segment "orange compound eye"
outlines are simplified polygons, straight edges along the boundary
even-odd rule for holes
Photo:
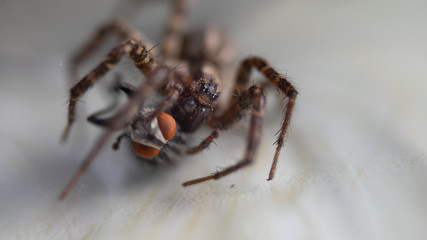
[[[132,141],[132,148],[135,153],[142,158],[151,158],[155,156],[161,151],[155,148],[151,147],[141,144]]]
[[[160,129],[165,139],[170,140],[173,138],[176,132],[177,127],[176,122],[172,116],[166,113],[160,113],[158,117],[157,118],[159,126]]]

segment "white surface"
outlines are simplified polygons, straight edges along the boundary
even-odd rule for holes
[[[67,88],[65,71],[67,58],[115,8],[115,1],[41,1],[6,0],[0,2],[0,160],[0,239],[320,239],[424,239],[427,235],[427,171],[426,167],[427,121],[426,101],[427,25],[425,1],[268,1],[262,4],[255,1],[195,1],[192,16],[193,26],[210,21],[220,22],[231,32],[239,48],[239,57],[255,54],[267,58],[277,69],[291,78],[300,92],[289,136],[282,153],[274,182],[265,182],[272,159],[274,134],[278,127],[280,114],[274,114],[274,107],[269,109],[260,153],[254,165],[222,179],[187,188],[180,187],[183,181],[208,174],[237,160],[243,153],[245,134],[244,127],[225,133],[210,150],[193,157],[185,157],[179,165],[152,170],[135,161],[125,146],[118,152],[112,151],[108,145],[65,202],[58,202],[56,197],[99,134],[99,130],[84,122],[85,114],[103,107],[102,86],[92,90],[85,96],[79,120],[67,145],[59,145],[59,137],[65,123]],[[153,39],[158,40],[166,7],[160,4],[153,7],[147,6],[133,21]],[[207,135],[206,130],[195,135],[195,140]],[[135,72],[130,65],[122,64],[120,68]]]

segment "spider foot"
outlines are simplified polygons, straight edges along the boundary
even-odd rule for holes
[[[205,177],[197,178],[183,183],[181,184],[185,187],[199,183],[206,181],[215,179],[217,178],[216,175],[218,174],[213,174]]]
[[[68,124],[67,125],[63,132],[61,136],[61,143],[65,143],[68,138],[69,133],[71,128],[71,126],[72,125]]]

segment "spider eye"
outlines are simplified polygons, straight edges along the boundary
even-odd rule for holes
[[[169,140],[173,138],[176,132],[176,129],[177,127],[175,119],[170,115],[166,113],[161,113],[157,118],[159,125],[159,127],[165,139]]]
[[[132,141],[132,148],[135,153],[142,158],[151,158],[155,156],[161,151],[155,148],[151,147]]]

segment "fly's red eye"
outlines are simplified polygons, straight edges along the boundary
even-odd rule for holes
[[[166,113],[161,113],[157,118],[159,125],[159,127],[165,139],[170,140],[173,138],[176,132],[177,127],[175,119],[170,115]]]
[[[155,156],[161,151],[155,148],[151,147],[141,144],[132,141],[132,148],[135,153],[142,158],[151,158]]]
[[[172,116],[166,113],[161,113],[157,118],[159,126],[160,129],[163,135],[166,140],[169,140],[173,138],[176,132],[176,122]],[[132,141],[132,147],[135,153],[142,158],[152,158],[157,155],[160,151],[161,150],[148,146]]]

